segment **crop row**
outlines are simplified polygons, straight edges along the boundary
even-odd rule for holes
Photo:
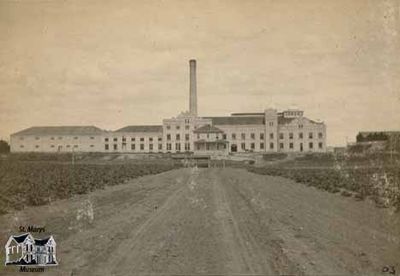
[[[13,209],[20,209],[27,205],[42,205],[54,200],[59,199],[67,198],[75,194],[83,194],[110,185],[114,185],[122,183],[130,179],[145,175],[160,173],[175,168],[175,165],[171,163],[139,164],[71,164],[48,162],[29,162],[11,161],[9,160],[0,162],[0,189],[2,192],[0,195],[0,213],[4,213]]]
[[[368,197],[374,200],[379,207],[386,207],[393,206],[400,211],[400,168],[387,168],[383,169],[373,168],[344,168],[340,169],[328,168],[289,168],[267,167],[260,168],[252,167],[248,167],[250,171],[260,174],[285,177],[306,185],[311,186],[334,193],[340,193],[344,196],[352,196],[357,199],[362,200]]]

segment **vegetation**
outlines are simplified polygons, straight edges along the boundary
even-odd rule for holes
[[[7,160],[0,160],[0,189],[2,192],[0,195],[0,213],[4,213],[13,209],[21,209],[27,205],[43,205],[57,199],[61,199],[70,197],[75,194],[83,194],[110,185],[114,185],[123,183],[130,179],[145,175],[160,173],[175,168],[174,164],[170,162],[135,162],[99,164],[92,164],[64,162],[49,162],[45,161],[37,162],[30,162],[18,160],[16,156]]]
[[[309,155],[281,164],[272,166],[260,167],[248,167],[249,170],[256,173],[285,177],[306,185],[311,186],[334,193],[339,193],[344,196],[351,196],[358,200],[362,200],[368,197],[375,201],[378,207],[386,207],[393,206],[400,211],[400,168],[396,159],[394,164],[389,161],[387,155],[375,155],[337,160],[334,155],[323,154],[321,155]]]
[[[5,140],[0,140],[0,154],[9,153],[10,151],[10,147],[8,143],[9,142],[3,141]]]
[[[376,132],[374,133],[370,133],[366,135],[364,135],[360,133],[356,136],[356,141],[359,142],[379,141],[387,141],[388,139],[388,135],[382,132]]]

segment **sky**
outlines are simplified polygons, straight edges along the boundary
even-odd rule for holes
[[[221,1],[195,0],[147,1],[127,0],[0,0],[0,138],[8,140],[10,134],[31,126],[58,125],[95,125],[103,129],[114,130],[128,125],[161,124],[162,119],[172,117],[189,108],[189,59],[197,59],[197,80],[198,108],[200,116],[223,116],[235,112],[261,112],[270,106],[279,110],[296,107],[306,111],[304,116],[327,123],[327,145],[337,146],[354,141],[358,131],[381,130],[400,130],[400,0],[237,0]]]

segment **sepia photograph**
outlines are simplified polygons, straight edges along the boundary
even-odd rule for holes
[[[318,275],[400,275],[400,0],[0,0],[0,275],[98,276],[155,275],[233,276]]]

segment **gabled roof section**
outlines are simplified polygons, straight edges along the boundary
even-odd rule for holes
[[[50,239],[50,237],[48,237],[44,239],[34,239],[35,245],[39,245],[42,246],[47,244],[47,243]]]
[[[23,234],[18,236],[12,236],[14,240],[18,243],[21,243],[25,241],[25,240],[29,235],[29,233],[25,233],[27,234]]]
[[[92,135],[101,134],[106,131],[94,126],[34,126],[15,133],[11,135]]]
[[[127,126],[117,130],[114,132],[134,132],[132,133],[138,132],[142,132],[140,133],[147,132],[156,132],[158,133],[163,131],[163,129],[161,125],[130,125],[132,126]]]
[[[194,133],[222,133],[224,132],[220,129],[214,126],[210,125],[205,125],[201,127],[200,127],[195,130],[194,129]]]
[[[213,123],[213,125],[264,125],[265,123],[264,117],[252,116],[227,116],[223,117],[202,117],[206,119],[211,119]]]

